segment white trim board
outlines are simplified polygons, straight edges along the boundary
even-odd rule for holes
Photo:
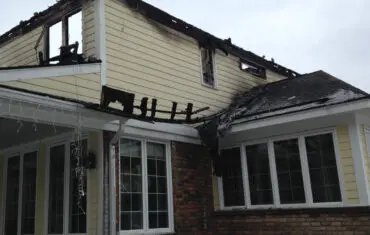
[[[0,70],[0,82],[18,81],[22,80],[40,78],[45,78],[65,76],[69,76],[85,74],[97,73],[101,73],[101,63],[90,63],[88,64],[65,65],[57,66],[44,66],[28,68],[14,68],[10,69]]]
[[[280,116],[269,117],[265,119],[252,121],[254,120],[242,119],[238,120],[233,123],[230,133],[234,133],[247,130],[276,125],[297,121],[305,120],[333,115],[354,112],[366,109],[370,109],[370,99],[363,99],[365,100],[354,101],[350,103],[346,103],[319,108],[287,114],[283,114]]]

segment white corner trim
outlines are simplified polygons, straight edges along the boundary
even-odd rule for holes
[[[100,73],[101,69],[100,63],[91,63],[87,64],[65,65],[48,66],[25,68],[21,68],[0,70],[0,82],[18,81],[22,80],[38,78],[47,78],[65,76],[69,76],[85,74],[96,73]]]
[[[369,184],[368,186],[367,174],[362,144],[360,127],[357,123],[353,122],[349,124],[349,132],[352,151],[352,156],[353,160],[356,179],[360,203],[362,205],[370,205]]]
[[[326,116],[352,112],[364,109],[370,108],[370,100],[366,99],[362,100],[356,101],[350,103],[346,103],[335,105],[314,109],[287,114],[283,114],[279,116],[269,117],[265,119],[252,121],[254,120],[241,119],[235,122],[232,126],[230,133],[234,133],[242,131],[255,129],[269,126],[282,124],[291,122],[304,120],[322,117]]]
[[[94,2],[95,12],[95,21],[94,19],[95,27],[95,48],[97,56],[102,62],[101,67],[102,65],[101,72],[101,84],[102,86],[106,85],[107,81],[106,76],[106,72],[107,68],[106,63],[106,59],[107,55],[106,50],[106,32],[105,11],[105,7],[104,0],[97,0]]]

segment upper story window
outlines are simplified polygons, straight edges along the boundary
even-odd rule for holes
[[[61,51],[61,47],[63,47],[74,44],[78,43],[77,47],[73,48],[77,50],[77,54],[82,54],[82,12],[80,12],[64,17],[58,21],[53,24],[49,26],[48,35],[45,42],[46,44],[46,56],[45,54],[46,59],[52,59],[63,54],[63,51]]]
[[[212,87],[216,87],[216,84],[214,72],[214,52],[212,48],[210,47],[201,47],[201,53],[202,73],[202,83],[207,86]]]
[[[241,70],[251,74],[258,77],[266,79],[266,69],[263,67],[252,62],[241,59],[240,60],[240,68]]]
[[[342,196],[338,170],[337,160],[334,148],[333,136],[332,132],[318,135],[302,136],[289,139],[274,141],[269,141],[251,145],[246,145],[242,147],[242,152],[237,148],[230,150],[222,150],[223,153],[227,152],[228,162],[225,173],[220,182],[222,186],[221,201],[224,208],[241,207],[252,208],[261,207],[293,207],[298,205],[307,207],[316,206],[324,206],[330,204],[340,204],[342,200]]]

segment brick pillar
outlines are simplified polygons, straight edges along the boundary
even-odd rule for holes
[[[175,230],[176,234],[206,234],[209,222],[209,217],[213,210],[212,201],[213,203],[212,191],[211,162],[206,150],[198,145],[189,144],[176,142],[172,142],[171,146],[173,179],[174,215]]]

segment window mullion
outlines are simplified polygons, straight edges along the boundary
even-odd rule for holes
[[[309,206],[312,206],[313,202],[312,196],[312,192],[310,178],[308,163],[306,146],[305,143],[305,139],[302,135],[300,138],[299,136],[299,150],[301,161],[302,172],[303,176],[303,180],[305,192],[306,202]]]
[[[241,154],[240,153],[241,157],[242,171],[242,176],[244,192],[244,197],[245,205],[249,208],[251,207],[250,194],[249,184],[248,169],[246,158],[246,152],[244,144],[243,146],[242,144],[240,148]]]
[[[19,193],[18,198],[18,210],[17,229],[17,234],[20,235],[21,235],[22,231],[22,205],[23,187],[23,174],[24,156],[24,152],[21,152],[20,155],[19,174],[19,185],[18,189]]]
[[[70,143],[67,141],[65,145],[65,165],[64,186],[64,207],[63,226],[63,234],[68,234],[69,232],[69,203],[70,177]]]
[[[270,167],[271,180],[273,193],[274,203],[275,206],[279,206],[280,204],[280,199],[279,192],[277,175],[275,159],[275,155],[274,150],[273,141],[269,140],[271,141],[268,141],[268,151]]]
[[[144,230],[148,230],[149,228],[149,224],[148,219],[149,221],[148,202],[148,187],[147,160],[147,146],[146,148],[147,142],[145,141],[140,142],[142,143],[142,165],[143,169],[142,178],[142,189],[143,193],[142,197],[143,201],[143,228]]]

